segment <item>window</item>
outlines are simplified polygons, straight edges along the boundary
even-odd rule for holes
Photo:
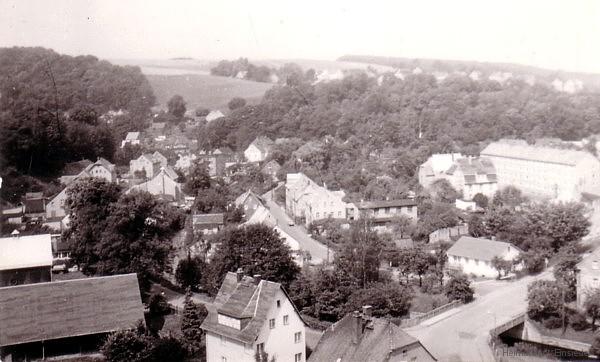
[[[338,217],[341,217],[342,216],[342,212],[340,211],[338,211]]]
[[[278,300],[276,302],[278,309],[281,305],[281,302],[282,301]]]
[[[294,335],[294,343],[300,343],[301,341],[301,332],[296,332]]]
[[[289,317],[288,315],[284,315],[283,318],[283,325],[288,325],[289,323]]]
[[[413,206],[412,208],[412,206],[408,206],[407,208],[407,212],[412,213]]]
[[[295,362],[302,362],[302,353],[298,353],[296,354],[295,355]]]
[[[221,362],[227,362],[227,358],[222,356],[221,358]]]
[[[221,345],[226,345],[226,338],[224,336],[220,335],[220,339]]]
[[[319,212],[316,212],[316,217],[318,220],[320,213]]]
[[[275,327],[275,319],[270,319],[269,322],[269,327],[270,329],[274,329]]]
[[[391,208],[387,207],[385,209],[385,214],[389,214],[390,213],[390,209]]]
[[[264,351],[264,343],[259,343],[261,344],[257,344],[256,349],[258,354],[262,354]]]

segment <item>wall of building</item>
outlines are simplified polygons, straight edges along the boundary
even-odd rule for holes
[[[464,273],[468,274],[473,274],[479,277],[481,276],[485,277],[494,278],[498,276],[498,271],[492,267],[491,262],[478,260],[457,256],[448,255],[448,264],[450,268],[454,268],[461,269]]]
[[[63,217],[66,215],[65,204],[67,198],[66,187],[60,193],[47,203],[46,208],[46,218]]]
[[[91,177],[95,177],[102,178],[108,181],[109,182],[115,182],[116,180],[116,175],[112,172],[104,167],[103,166],[95,165],[88,171]]]
[[[252,144],[248,146],[248,148],[244,151],[244,155],[249,162],[259,162],[264,161],[266,155],[261,152],[255,145]]]
[[[404,347],[393,352],[390,357],[389,362],[395,362],[418,361],[436,361],[424,348],[420,343],[416,343],[411,345]]]
[[[274,356],[277,361],[294,361],[295,354],[302,353],[302,361],[306,361],[305,350],[305,337],[306,331],[305,326],[291,303],[280,288],[274,300],[279,300],[281,303],[279,307],[274,303],[267,315],[267,320],[260,332],[256,343],[265,343],[265,350],[269,355],[269,359]],[[301,332],[301,338],[299,342],[295,344],[294,335],[297,332]],[[269,326],[269,319],[275,319],[275,328],[270,330]],[[284,326],[283,321],[283,315],[288,315],[289,324]]]
[[[241,342],[209,332],[206,335],[206,361],[209,362],[255,362],[255,346],[250,344],[245,344]],[[222,360],[224,356],[226,360]]]
[[[3,287],[15,285],[30,284],[46,282],[51,282],[51,266],[42,266],[44,267],[26,268],[20,269],[6,270],[0,271],[0,287]]]
[[[580,174],[574,166],[561,164],[518,159],[489,155],[485,155],[494,164],[498,178],[498,187],[501,188],[511,185],[521,189],[526,195],[552,198],[556,198],[562,200],[578,200],[580,191],[578,186]]]
[[[579,308],[583,308],[586,298],[588,293],[595,289],[600,288],[600,270],[596,269],[590,269],[586,268],[581,270],[577,275],[577,305]]]
[[[150,161],[145,157],[141,157],[130,161],[130,172],[132,175],[137,172],[145,171],[147,178],[151,178],[157,170],[156,170],[155,166],[159,165],[158,163],[154,163]]]

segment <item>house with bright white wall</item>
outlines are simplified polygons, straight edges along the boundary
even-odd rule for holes
[[[244,155],[248,162],[261,162],[265,160],[269,154],[272,146],[275,144],[271,139],[261,136],[255,139],[246,149],[244,152]]]
[[[469,275],[473,274],[478,277],[483,277],[494,278],[498,276],[498,270],[492,266],[492,260],[496,257],[509,261],[515,261],[522,251],[512,244],[505,242],[467,236],[461,236],[451,248],[447,250],[448,264],[448,269],[457,269]]]
[[[586,255],[583,259],[577,266],[578,270],[576,282],[577,308],[583,309],[585,305],[585,302],[589,294],[600,288],[600,249],[598,249],[587,256]]]
[[[306,348],[305,337],[306,325],[287,293],[279,283],[264,280],[258,275],[253,277],[245,276],[242,270],[235,272],[228,272],[210,309],[201,327],[206,334],[206,361],[211,362],[255,362],[255,354],[264,352],[268,354],[268,361],[273,358],[277,361],[306,362],[305,352]]]
[[[341,219],[358,218],[358,208],[352,203],[344,202],[345,193],[343,190],[333,191],[317,184],[304,174],[300,173],[293,174],[287,174],[285,187],[286,197],[286,211],[290,217],[296,220],[303,220],[306,226],[314,221],[328,218]]]

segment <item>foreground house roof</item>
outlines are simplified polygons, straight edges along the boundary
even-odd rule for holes
[[[228,272],[221,286],[212,306],[208,306],[209,313],[201,326],[203,330],[222,335],[241,342],[250,344],[254,343],[267,319],[268,312],[274,304],[277,293],[280,289],[287,295],[281,284],[264,280],[256,281],[253,277],[244,276],[238,283],[238,275],[232,272]],[[237,329],[217,322],[219,314],[242,320],[241,329]]]
[[[0,289],[0,347],[38,341],[110,332],[135,327],[136,323],[144,318],[138,282],[136,274],[126,274],[113,276],[15,286]]]
[[[389,361],[391,356],[397,353],[407,346],[418,345],[427,351],[416,338],[412,337],[390,321],[385,319],[370,317],[364,318],[348,314],[325,331],[310,357],[308,361],[315,361],[370,362]],[[360,318],[365,324],[357,341],[355,326],[355,318]],[[429,354],[432,360],[436,359]]]
[[[512,244],[506,242],[491,240],[483,238],[477,238],[466,236],[462,236],[447,252],[448,255],[458,256],[485,261],[491,261],[496,256],[501,257],[512,248],[520,252],[521,250]]]
[[[52,266],[52,246],[50,233],[41,235],[21,236],[0,238],[0,270],[8,270],[46,266]]]

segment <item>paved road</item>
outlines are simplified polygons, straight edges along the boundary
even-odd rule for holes
[[[267,206],[270,210],[272,215],[276,218],[279,227],[298,241],[301,249],[309,252],[312,257],[312,263],[320,263],[327,260],[328,253],[327,251],[327,247],[318,241],[309,237],[305,229],[301,226],[296,225],[294,226],[289,226],[290,219],[286,214],[284,209],[272,200],[272,192],[268,192],[262,196],[266,200]],[[333,261],[333,251],[329,250],[329,261]]]
[[[489,332],[494,327],[510,320],[515,316],[526,311],[527,305],[527,285],[534,280],[551,278],[551,270],[534,277],[529,276],[516,281],[493,281],[479,285],[474,285],[476,293],[476,298],[474,302],[460,307],[460,311],[432,325],[426,326],[420,325],[405,330],[420,340],[439,361],[463,361],[467,362],[480,361],[493,361],[492,352],[487,343]],[[480,288],[484,295],[479,295]]]

